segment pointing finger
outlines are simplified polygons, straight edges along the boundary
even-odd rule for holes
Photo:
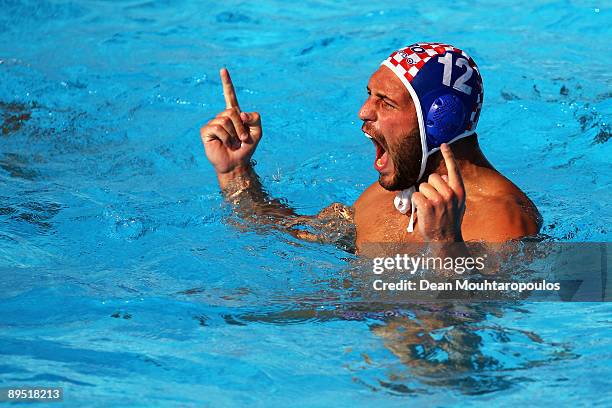
[[[220,71],[221,78],[223,87],[223,91],[226,104],[226,108],[229,109],[236,108],[240,113],[240,110],[236,95],[232,81],[229,72],[226,68],[222,68]]]
[[[447,170],[448,176],[448,183],[451,188],[457,193],[463,193],[464,189],[464,186],[461,174],[453,153],[451,149],[448,144],[444,143],[440,147],[441,152],[443,156]]]

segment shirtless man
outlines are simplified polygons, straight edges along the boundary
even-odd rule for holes
[[[474,241],[501,242],[537,234],[541,225],[541,218],[536,207],[518,187],[493,168],[480,149],[475,131],[483,98],[481,77],[473,60],[463,51],[447,44],[433,43],[417,43],[394,52],[371,77],[367,86],[368,96],[359,113],[364,134],[374,142],[376,150],[375,168],[379,173],[379,180],[370,185],[351,207],[336,203],[324,209],[317,216],[301,216],[278,200],[269,198],[263,189],[250,161],[262,136],[260,114],[241,112],[228,71],[220,70],[227,107],[200,130],[206,154],[216,171],[221,189],[242,217],[284,229],[300,238],[335,243],[358,251],[367,243],[396,242],[453,242]]]

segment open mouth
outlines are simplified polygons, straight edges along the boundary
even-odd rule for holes
[[[382,171],[387,164],[388,160],[388,154],[383,145],[374,138],[368,133],[364,132],[364,135],[370,139],[374,143],[376,150],[376,155],[374,163],[374,167],[379,171]]]

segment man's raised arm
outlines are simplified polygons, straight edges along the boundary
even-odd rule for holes
[[[261,116],[256,112],[241,112],[235,92],[228,70],[224,68],[220,71],[226,108],[201,128],[201,136],[207,157],[215,169],[220,186],[226,199],[233,204],[237,213],[244,219],[257,224],[264,224],[285,230],[298,238],[314,241],[334,243],[350,251],[354,243],[354,229],[352,223],[352,212],[350,208],[337,203],[325,208],[318,216],[301,216],[279,200],[268,196],[251,164],[251,159],[262,136]]]

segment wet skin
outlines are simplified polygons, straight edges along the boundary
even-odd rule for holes
[[[256,112],[241,113],[228,71],[222,69],[221,74],[227,107],[200,130],[207,156],[216,170],[219,183],[227,199],[250,228],[260,224],[282,229],[302,239],[335,243],[345,249],[367,254],[364,248],[366,243],[439,241],[446,242],[469,241],[501,242],[536,234],[540,226],[540,216],[535,206],[522,191],[493,168],[480,149],[475,135],[456,142],[429,157],[426,172],[414,197],[417,202],[415,231],[411,233],[405,231],[411,214],[400,214],[392,203],[397,190],[405,188],[416,181],[420,167],[421,151],[415,107],[406,89],[393,73],[383,66],[371,78],[368,84],[368,97],[358,114],[364,123],[363,130],[372,136],[376,152],[374,165],[379,174],[379,180],[371,184],[351,207],[336,202],[325,208],[317,216],[301,216],[285,204],[268,196],[249,162],[262,136],[260,117]],[[373,332],[383,338],[386,346],[417,374],[430,378],[449,369],[463,371],[471,369],[473,355],[485,356],[479,349],[482,339],[463,326],[467,318],[456,318],[437,313],[422,313],[417,310],[423,305],[415,305],[417,320],[400,317],[372,327]],[[427,350],[444,349],[450,357],[447,364],[433,363],[414,352],[417,346]],[[441,327],[452,327],[452,341],[437,341],[430,333]],[[290,311],[299,318],[316,316],[316,310]],[[314,232],[295,228],[304,225],[312,227]],[[288,316],[282,315],[281,320],[286,323]],[[443,304],[439,309],[454,308]],[[246,320],[263,319],[255,316]]]
[[[463,182],[465,198],[465,210],[460,227],[462,240],[473,241],[501,242],[535,234],[539,231],[540,217],[536,207],[520,189],[493,168],[479,148],[476,135],[453,143],[452,150],[458,172]],[[383,66],[372,75],[368,85],[369,95],[359,112],[360,119],[364,121],[363,130],[371,135],[375,142],[383,137],[390,150],[404,141],[415,147],[420,146],[417,117],[414,104],[403,84],[389,69]],[[386,165],[381,169],[379,182],[373,183],[354,204],[354,219],[357,230],[356,244],[358,248],[367,242],[406,242],[435,241],[429,236],[424,237],[419,223],[423,221],[417,205],[417,217],[414,233],[406,232],[409,218],[399,213],[392,204],[396,191],[389,191],[381,186],[393,184],[391,180],[397,172],[394,160],[387,160]],[[427,168],[418,188],[420,192],[429,187],[433,178],[448,176],[448,162],[440,151],[429,157]],[[416,161],[413,167],[412,184],[418,176],[421,150],[413,147],[409,160]],[[426,218],[425,222],[433,222],[439,229],[445,226],[433,220]],[[400,189],[408,186],[393,186]]]
[[[416,181],[420,167],[421,151],[415,107],[404,85],[388,68],[383,66],[373,74],[368,83],[368,97],[359,112],[364,131],[372,137],[376,152],[374,167],[379,173],[379,180],[371,184],[352,206],[334,203],[315,216],[300,216],[280,201],[268,197],[250,164],[250,159],[263,134],[259,114],[241,112],[228,70],[220,70],[227,107],[200,130],[207,157],[216,171],[219,183],[229,201],[233,202],[241,217],[284,229],[302,239],[330,242],[337,234],[349,235],[357,252],[367,242],[421,242],[425,241],[450,242],[473,241],[502,242],[538,233],[541,222],[537,208],[521,190],[493,168],[480,149],[475,135],[445,146],[429,157],[426,171],[413,197],[416,207],[415,231],[409,234],[406,230],[411,213],[401,214],[394,207],[393,200],[398,190],[408,187]],[[311,225],[318,233],[294,228],[298,225]],[[351,231],[348,224],[354,227],[355,236]]]

